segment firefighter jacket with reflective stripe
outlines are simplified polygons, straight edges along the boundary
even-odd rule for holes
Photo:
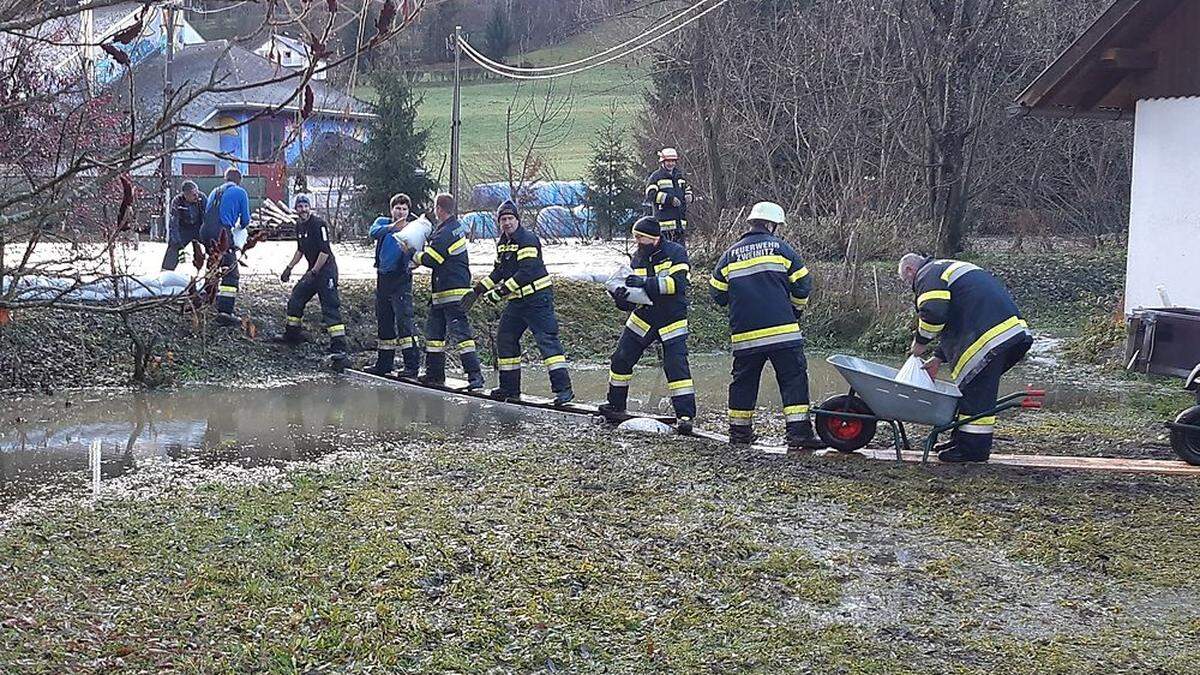
[[[811,275],[799,256],[789,244],[776,236],[762,231],[750,231],[742,236],[720,259],[710,279],[712,294],[717,304],[729,307],[729,314],[732,348],[736,354],[749,354],[802,344],[802,334],[796,318],[799,311],[806,307],[811,289]]]
[[[298,249],[306,260],[310,269],[314,266],[320,253],[325,253],[328,258],[327,265],[333,262],[334,256],[329,239],[327,222],[317,216],[311,215],[305,220],[297,223],[296,228]]]
[[[471,283],[466,238],[469,228],[452,217],[437,226],[422,251],[416,253],[413,259],[417,264],[429,267],[432,271],[432,305],[439,305],[457,302],[470,291]]]
[[[519,225],[511,235],[501,234],[497,243],[497,257],[494,268],[489,275],[481,280],[480,285],[486,290],[496,289],[499,296],[511,299],[528,297],[551,286],[551,279],[545,267],[539,238],[532,232]]]
[[[968,382],[993,356],[1010,343],[1031,338],[1029,329],[1006,287],[991,274],[972,264],[960,261],[930,259],[919,269],[913,284],[918,321],[916,341],[924,345],[936,338],[940,339],[935,354],[951,367],[950,376],[960,384]]]
[[[639,247],[631,262],[633,274],[647,277],[645,290],[653,304],[648,306],[638,306],[631,313],[625,326],[642,336],[652,329],[657,330],[663,342],[687,334],[687,319],[688,307],[687,292],[690,267],[686,251],[682,245],[661,238],[658,244],[649,250]]]
[[[677,168],[670,171],[660,168],[649,176],[645,193],[646,203],[653,206],[653,216],[659,221],[663,231],[668,231],[686,225],[687,211],[687,198],[691,195],[691,190],[682,174]],[[678,206],[672,205],[672,198],[678,200]]]

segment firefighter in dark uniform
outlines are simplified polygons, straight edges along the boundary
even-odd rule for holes
[[[468,382],[468,389],[481,389],[484,383],[471,325],[462,304],[463,297],[471,293],[471,285],[466,236],[469,229],[456,219],[456,203],[451,195],[443,193],[436,196],[433,216],[437,224],[424,249],[413,256],[414,265],[424,265],[432,270],[432,291],[431,304],[426,325],[425,372],[420,378],[423,383],[444,384],[447,344],[453,344],[457,347]]]
[[[778,204],[761,202],[752,207],[748,220],[751,228],[721,257],[710,279],[714,299],[719,306],[728,306],[733,357],[732,380],[729,387],[729,419],[731,444],[750,444],[754,441],[753,422],[762,370],[767,360],[771,362],[781,394],[786,425],[786,442],[790,449],[816,448],[821,445],[815,438],[809,415],[809,389],[803,338],[798,321],[807,305],[812,283],[809,271],[793,248],[773,233],[784,220],[784,211]]]
[[[625,287],[643,288],[653,305],[635,305],[628,300],[626,288],[620,288],[612,294],[617,308],[630,313],[611,360],[607,402],[599,407],[603,413],[624,412],[627,406],[628,389],[633,376],[633,369],[646,348],[656,341],[662,344],[663,366],[668,382],[668,388],[680,433],[690,433],[696,412],[696,400],[687,357],[687,296],[689,265],[687,253],[682,245],[662,239],[658,221],[651,217],[643,217],[634,224],[632,232],[638,245],[631,262],[633,273],[626,278]]]
[[[347,346],[345,338],[346,329],[341,316],[337,264],[330,244],[327,222],[312,213],[308,195],[300,195],[295,199],[297,251],[280,276],[281,282],[289,281],[292,270],[303,257],[309,268],[293,288],[287,306],[286,329],[276,340],[292,345],[303,341],[302,320],[305,307],[315,294],[319,299],[324,323],[330,338],[329,355],[335,367],[342,368],[348,365]]]
[[[682,245],[686,245],[687,210],[688,204],[692,199],[692,192],[686,180],[678,168],[678,152],[673,148],[664,148],[658,152],[660,167],[648,177],[645,193],[645,202],[652,210],[652,214],[659,222],[663,237]]]
[[[1032,345],[1032,337],[1027,324],[1005,286],[985,270],[967,262],[932,259],[911,252],[900,260],[899,275],[914,291],[919,324],[909,353],[919,357],[925,355],[934,339],[939,342],[925,368],[935,378],[942,364],[949,366],[950,376],[962,394],[959,406],[959,420],[967,419],[994,407],[997,401],[1001,376],[1021,360]],[[992,445],[995,416],[986,416],[955,429],[950,442],[940,447],[939,460],[946,462],[982,462],[988,459]]]
[[[200,230],[202,226],[206,204],[204,196],[194,181],[186,180],[181,184],[181,192],[170,203],[168,244],[162,263],[162,270],[175,270],[180,262],[185,260],[190,244],[200,242]]]
[[[377,270],[376,303],[377,333],[377,362],[364,370],[379,375],[387,375],[393,371],[396,349],[400,348],[403,365],[400,376],[416,378],[420,367],[420,355],[414,322],[411,263],[414,252],[392,235],[398,232],[408,223],[417,218],[411,211],[411,199],[401,192],[390,199],[390,217],[378,217],[370,228],[369,234],[375,241],[375,266]]]
[[[499,375],[499,387],[491,392],[491,396],[502,399],[519,399],[521,390],[521,338],[527,329],[532,333],[548,372],[555,403],[561,406],[574,398],[564,352],[559,336],[551,279],[544,264],[539,238],[520,224],[518,205],[507,199],[498,208],[497,217],[500,233],[497,243],[497,259],[492,272],[475,285],[472,295],[463,300],[468,307],[477,295],[494,302],[508,301],[500,316],[496,341]]]

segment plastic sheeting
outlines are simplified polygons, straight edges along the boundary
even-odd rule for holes
[[[498,232],[494,214],[486,211],[476,211],[467,213],[460,216],[460,221],[470,228],[470,237],[474,239],[485,239],[496,238]]]
[[[16,300],[47,300],[59,298],[73,302],[102,302],[117,299],[142,299],[178,295],[182,293],[192,279],[189,275],[175,271],[163,271],[156,274],[122,277],[115,280],[107,280],[88,283],[69,291],[63,296],[63,291],[72,287],[74,280],[60,278],[39,276],[22,277],[17,284]],[[7,292],[7,283],[4,288]]]

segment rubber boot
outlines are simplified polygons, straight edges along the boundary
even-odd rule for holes
[[[518,368],[514,370],[503,370],[499,371],[499,386],[491,391],[488,395],[503,400],[519,400],[521,388],[521,372]]]
[[[468,378],[467,390],[478,390],[484,388],[485,382],[482,372],[479,358],[476,352],[471,351],[466,353],[461,354],[461,361]]]
[[[626,410],[625,405],[618,405],[611,402],[607,402],[598,406],[598,411],[606,417],[625,414]]]
[[[755,441],[755,437],[752,426],[747,425],[730,425],[729,429],[730,445],[751,445]]]
[[[690,417],[682,416],[677,419],[675,424],[675,428],[678,434],[685,435],[690,435],[693,430],[693,421]]]
[[[945,463],[984,463],[988,461],[990,454],[988,451],[972,451],[963,449],[956,446],[938,453],[938,460]]]
[[[561,406],[571,402],[574,398],[573,390],[569,388],[555,392],[554,393],[554,398],[553,403],[557,406]]]
[[[487,396],[490,398],[501,401],[520,401],[520,393],[514,393],[501,387],[491,389],[487,392]]]
[[[282,333],[277,335],[272,338],[273,342],[289,345],[296,345],[302,343],[304,339],[303,333],[301,328],[293,325],[288,325]]]
[[[231,327],[240,325],[240,320],[233,314],[225,312],[218,312],[215,316],[214,321],[218,326],[227,327]]]
[[[416,378],[419,374],[421,358],[421,352],[419,348],[415,347],[410,347],[402,350],[402,355],[403,369],[398,374],[398,376],[408,378]]]
[[[823,443],[815,436],[812,424],[810,420],[788,423],[785,440],[789,450],[808,450],[819,449],[825,447]]]
[[[467,372],[468,378],[467,391],[474,391],[482,389],[487,385],[481,371],[475,371],[473,372]],[[517,395],[519,398],[519,393]]]
[[[569,402],[574,399],[570,378],[566,368],[557,368],[549,371],[549,377],[552,391],[554,394],[554,404],[560,406]]]
[[[395,349],[381,349],[377,351],[377,358],[376,363],[363,369],[364,371],[376,375],[385,376],[391,373],[394,368]]]
[[[423,384],[434,384],[441,385],[445,383],[445,372],[446,356],[444,352],[427,352],[425,359],[425,373],[418,378]]]

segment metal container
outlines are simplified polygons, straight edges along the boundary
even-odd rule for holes
[[[1174,308],[1136,309],[1128,320],[1126,360],[1129,369],[1137,372],[1186,377],[1200,361],[1200,310],[1180,307]]]
[[[932,389],[897,382],[895,378],[899,371],[888,366],[867,361],[857,357],[842,355],[832,355],[826,361],[836,368],[852,388],[867,404],[876,416],[883,419],[932,425],[946,424],[954,420],[961,394],[955,385],[942,381],[934,381]]]

